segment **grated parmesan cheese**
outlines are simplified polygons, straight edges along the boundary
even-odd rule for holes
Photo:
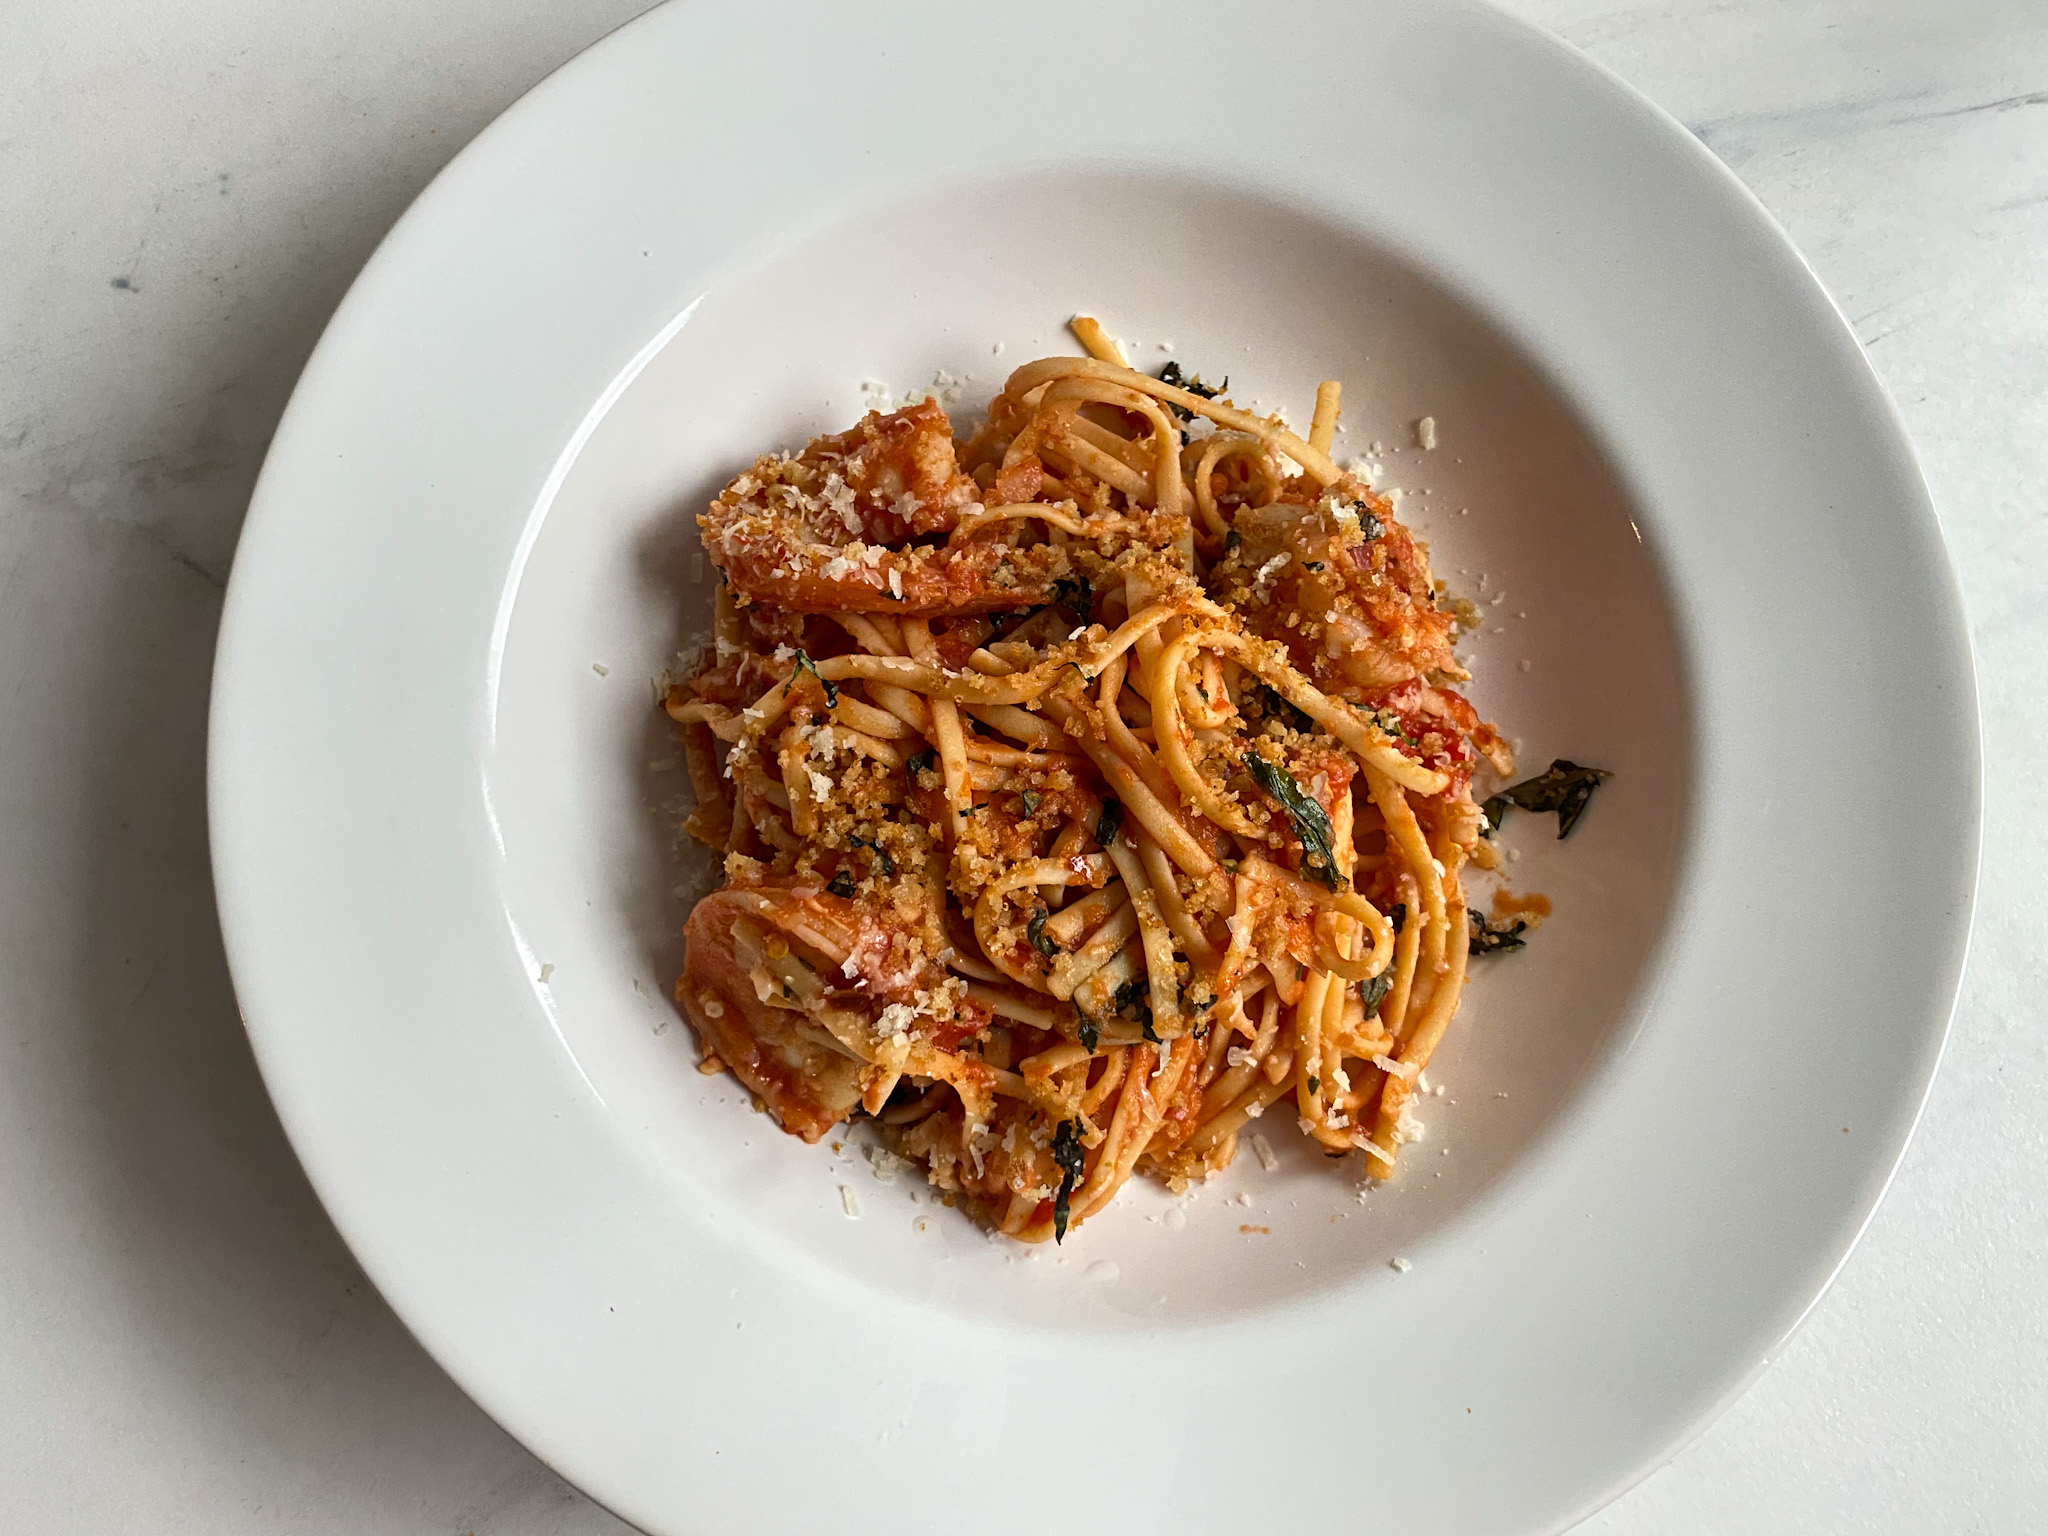
[[[858,1196],[851,1186],[841,1185],[839,1189],[844,1214],[850,1219],[859,1219],[862,1214],[862,1207]]]
[[[881,1146],[872,1146],[864,1149],[874,1177],[880,1183],[893,1184],[901,1173],[914,1167],[912,1162]]]
[[[1279,1163],[1276,1154],[1267,1139],[1261,1134],[1256,1134],[1251,1138],[1254,1151],[1265,1170],[1270,1173],[1278,1169]]]

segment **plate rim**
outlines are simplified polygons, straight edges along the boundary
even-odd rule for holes
[[[1879,409],[1882,429],[1902,455],[1933,539],[1934,560],[1920,574],[1931,579],[1961,651],[1945,659],[1960,668],[1948,681],[1960,684],[1968,741],[1959,744],[1968,782],[1960,785],[1965,837],[1963,884],[1934,980],[1938,1016],[1929,1026],[1933,1048],[1909,1085],[1912,1107],[1860,1209],[1844,1213],[1852,1230],[1834,1249],[1825,1277],[1780,1330],[1767,1355],[1744,1369],[1700,1408],[1682,1434],[1622,1478],[1590,1496],[1569,1518],[1545,1527],[1560,1531],[1618,1496],[1681,1453],[1749,1386],[1813,1310],[1853,1251],[1902,1162],[1924,1109],[1945,1049],[1971,941],[1981,860],[1984,764],[1977,673],[1959,584],[1941,537],[1939,516],[1898,411],[1817,274],[1754,193],[1680,124],[1614,72],[1529,23],[1476,0],[1461,0],[1449,10],[1477,14],[1595,75],[1631,105],[1683,141],[1687,153],[1740,200],[1781,256],[1789,254],[1851,343],[1864,386]],[[219,766],[236,751],[229,738],[247,707],[234,690],[251,641],[244,639],[253,578],[239,550],[217,641],[213,705],[209,725],[208,797],[216,881],[230,963],[253,1048],[296,1153],[344,1237],[405,1324],[466,1391],[504,1424],[523,1415],[499,1409],[435,1343],[433,1332],[415,1320],[415,1296],[401,1301],[404,1286],[366,1258],[364,1241],[337,1212],[329,1182],[343,1175],[302,1141],[302,1128],[273,1080],[290,1026],[272,1024],[274,998],[252,1003],[250,995],[264,984],[244,980],[256,964],[247,947],[258,921],[244,908],[231,913],[229,891],[242,889],[241,869],[232,867],[221,831],[236,819],[235,780]],[[252,496],[244,537],[269,538],[290,512],[274,482],[283,478],[303,430],[301,397],[337,360],[387,269],[399,259],[402,243],[435,217],[448,189],[491,154],[509,129],[539,114],[553,97],[594,79],[609,54],[621,51],[634,33],[677,24],[673,15],[687,8],[672,2],[628,21],[567,62],[519,99],[457,155],[414,200],[350,288],[301,376]],[[557,1455],[522,1432],[519,1437],[598,1499],[604,1495],[569,1469],[577,1458]],[[1688,814],[1683,841],[1689,846],[1701,824]],[[717,7],[693,4],[688,10],[711,16]],[[1630,485],[1627,466],[1616,463],[1617,478]],[[1673,588],[1667,594],[1676,607],[1682,595]],[[1584,425],[1596,434],[1600,423],[1589,418]],[[1527,351],[1540,367],[1543,355]]]

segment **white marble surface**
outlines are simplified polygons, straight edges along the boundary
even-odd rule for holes
[[[0,1526],[29,1533],[623,1533],[496,1429],[420,1352],[365,1282],[314,1202],[268,1107],[237,1023],[213,918],[202,811],[205,692],[222,587],[249,488],[294,376],[349,278],[411,196],[471,134],[549,68],[641,7],[641,0],[333,0],[319,7],[240,0],[4,0],[0,17],[0,1374]],[[1582,47],[1687,121],[1783,221],[1841,303],[1905,415],[1933,486],[1969,607],[1985,721],[1988,832],[1977,932],[1948,1060],[1895,1187],[1835,1286],[1769,1373],[1698,1442],[1583,1528],[1600,1536],[1784,1533],[2016,1533],[2048,1530],[2048,1029],[2048,906],[2040,887],[2048,825],[2048,6],[1975,0],[1518,0],[1513,8]]]

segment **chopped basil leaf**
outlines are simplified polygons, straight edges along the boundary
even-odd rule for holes
[[[1020,792],[1020,801],[1024,816],[1029,817],[1034,815],[1040,803],[1042,798],[1038,792],[1027,788]]]
[[[1497,794],[1486,799],[1480,806],[1484,820],[1483,834],[1491,838],[1499,831],[1510,808],[1510,803],[1505,796]]]
[[[1095,829],[1095,838],[1099,846],[1106,850],[1110,848],[1118,835],[1122,823],[1123,811],[1120,801],[1112,797],[1104,797]]]
[[[1498,925],[1491,924],[1484,914],[1475,909],[1468,909],[1470,932],[1468,951],[1470,955],[1475,956],[1519,950],[1525,947],[1527,941],[1521,936],[1527,927],[1526,921],[1519,919]]]
[[[1144,1039],[1155,1044],[1165,1044],[1155,1031],[1148,1004],[1141,1020],[1141,1032]]]
[[[1566,837],[1582,815],[1594,791],[1611,774],[1607,771],[1583,766],[1557,758],[1543,774],[1509,787],[1497,797],[1531,812],[1555,811],[1558,815],[1559,839]]]
[[[1100,1037],[1100,1028],[1096,1021],[1084,1013],[1080,1013],[1079,1032],[1080,1042],[1091,1054],[1097,1049]]]
[[[893,877],[897,870],[892,856],[880,843],[863,837],[858,834],[850,834],[848,840],[850,847],[867,847],[874,853],[876,861],[884,877]]]
[[[1027,938],[1032,948],[1043,956],[1050,958],[1059,953],[1059,948],[1055,941],[1043,932],[1044,926],[1050,914],[1046,908],[1041,906],[1034,910],[1026,925]]]
[[[1297,732],[1308,733],[1314,731],[1315,723],[1312,717],[1270,686],[1259,683],[1258,687],[1267,715],[1280,720]]]
[[[838,696],[838,687],[836,683],[822,678],[811,658],[800,648],[794,654],[795,666],[790,678],[785,684],[783,691],[785,698],[803,672],[809,671],[821,686],[828,708],[836,707]]]
[[[1056,1243],[1062,1242],[1070,1220],[1070,1196],[1082,1179],[1084,1164],[1078,1126],[1075,1120],[1062,1120],[1057,1124],[1051,1144],[1051,1151],[1054,1161],[1061,1171],[1061,1181],[1054,1203],[1054,1216]]]
[[[1198,376],[1185,375],[1176,361],[1168,361],[1158,373],[1159,380],[1205,399],[1215,399],[1229,388],[1229,380],[1227,375],[1220,387],[1209,387]],[[1182,421],[1191,420],[1194,412],[1173,402],[1161,402]]]
[[[1369,1018],[1375,1014],[1390,992],[1394,982],[1394,965],[1390,962],[1378,975],[1360,982],[1361,998],[1365,1015]]]
[[[1303,850],[1303,874],[1335,890],[1341,882],[1333,852],[1333,832],[1329,818],[1320,804],[1303,792],[1288,769],[1251,752],[1243,758],[1244,766],[1262,791],[1275,801],[1286,815]]]
[[[906,763],[907,772],[914,777],[934,768],[937,762],[937,755],[934,749],[927,746],[911,756]]]
[[[1054,583],[1054,605],[1073,614],[1085,622],[1092,618],[1092,587],[1085,577],[1065,577],[1056,579]]]
[[[1319,1076],[1311,1075],[1307,1080],[1307,1086],[1309,1091],[1312,1095],[1319,1092],[1320,1084],[1320,1080]]]
[[[828,882],[826,888],[830,893],[842,898],[851,898],[855,893],[855,881],[850,872],[842,868],[835,873]]]

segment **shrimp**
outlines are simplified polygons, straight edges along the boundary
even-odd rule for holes
[[[860,1103],[864,1062],[843,1049],[809,1014],[784,1005],[776,989],[757,983],[754,973],[763,969],[759,924],[750,922],[751,905],[723,891],[698,903],[686,926],[687,959],[675,991],[708,1057],[720,1059],[756,1094],[783,1129],[813,1144]]]
[[[937,403],[927,400],[887,415],[872,412],[848,432],[817,438],[798,457],[765,456],[729,485],[698,520],[705,546],[740,599],[804,613],[855,612],[931,617],[1013,610],[1050,601],[1056,580],[1068,573],[1065,551],[1051,545],[1023,547],[971,537],[944,546],[918,541],[949,533],[966,517],[982,510],[981,489],[959,469],[949,419]]]
[[[904,1070],[952,1082],[966,1099],[987,1100],[986,1073],[951,1054],[991,1022],[986,1009],[949,991],[945,968],[929,956],[915,929],[884,899],[840,897],[805,883],[730,886],[699,901],[686,925],[687,959],[675,993],[707,1053],[720,1059],[756,1094],[783,1129],[813,1143],[865,1101],[882,1094]],[[894,1068],[882,1063],[874,1048],[892,1035],[901,1049]]]
[[[1281,500],[1236,514],[1233,525],[1241,543],[1218,569],[1234,566],[1239,588],[1230,595],[1251,630],[1287,646],[1293,664],[1326,689],[1380,689],[1426,675],[1460,680],[1468,676],[1452,652],[1455,617],[1437,605],[1425,548],[1396,520],[1387,501],[1346,480],[1310,504],[1294,498],[1315,494],[1299,482],[1291,484]]]

